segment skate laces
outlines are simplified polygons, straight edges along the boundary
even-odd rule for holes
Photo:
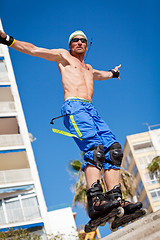
[[[96,199],[93,199],[93,206],[97,206],[95,207],[99,206],[103,206],[101,205],[106,204],[106,200],[104,196],[103,195],[99,195],[94,198]]]
[[[130,204],[133,204],[129,201],[124,199],[121,199],[120,203],[121,201],[121,205],[126,206]]]

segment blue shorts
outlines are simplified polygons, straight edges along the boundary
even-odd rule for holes
[[[93,160],[93,154],[94,150],[88,151],[89,149],[93,147],[101,144],[104,146],[104,150],[107,150],[113,143],[118,142],[115,137],[115,136],[109,128],[107,124],[102,120],[97,111],[93,105],[90,101],[84,99],[74,98],[70,98],[65,101],[62,107],[61,111],[62,115],[68,114],[70,115],[65,116],[64,119],[64,124],[66,128],[71,132],[69,133],[76,135],[78,138],[73,137],[75,141],[79,147],[81,151],[85,152],[84,156],[84,160],[89,159]],[[112,162],[110,158],[110,152],[109,150],[106,154],[106,161],[103,162],[103,167],[106,171],[107,170],[111,168],[114,169],[120,169],[120,167],[115,167],[117,166],[112,165]],[[85,168],[88,165],[92,165],[90,162],[84,161],[84,165],[83,163],[82,167],[83,172]]]

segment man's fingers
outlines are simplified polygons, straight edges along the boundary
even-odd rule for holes
[[[119,69],[121,66],[121,64],[118,66],[115,67]]]

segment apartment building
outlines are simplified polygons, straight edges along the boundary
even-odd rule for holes
[[[42,191],[37,169],[31,144],[31,139],[27,129],[26,123],[17,87],[7,46],[0,44],[0,232],[12,227],[24,227],[29,229],[32,231],[41,233],[42,239],[46,239],[46,232],[48,227],[47,220],[47,209]],[[2,25],[0,21],[0,29],[2,29]]]
[[[154,157],[160,156],[160,129],[156,129],[152,130],[149,127],[149,131],[128,136],[127,136],[124,148],[124,154],[122,166],[127,170],[134,175],[135,179],[135,194],[136,200],[141,201],[146,209],[147,208],[149,212],[155,211],[160,209],[160,183],[156,175],[152,174],[148,171],[147,167]]]

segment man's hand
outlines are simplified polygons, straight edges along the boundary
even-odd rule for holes
[[[112,78],[118,78],[120,81],[119,74],[120,76],[119,69],[121,67],[121,63],[118,67],[117,65],[114,69],[109,70],[110,73],[111,71],[113,75]]]
[[[7,37],[6,33],[1,30],[0,31],[0,37],[5,38]]]
[[[13,37],[11,36],[6,35],[6,33],[1,30],[0,31],[0,43],[1,43],[8,46],[12,46],[15,41]]]
[[[119,68],[121,67],[121,63],[120,65],[115,67],[114,69],[117,73],[118,70],[119,73]],[[120,80],[119,76],[118,79]]]

